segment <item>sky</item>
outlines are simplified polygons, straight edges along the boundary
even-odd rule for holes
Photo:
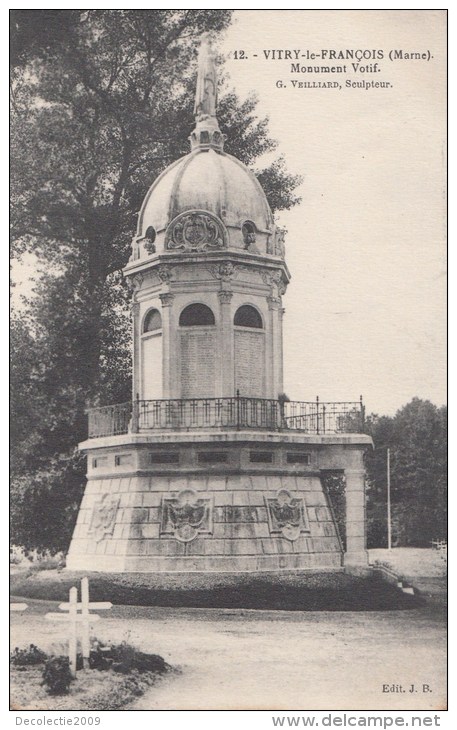
[[[446,399],[446,41],[445,14],[441,11],[248,10],[238,12],[219,49],[231,56],[226,64],[232,86],[242,98],[252,91],[258,93],[258,113],[270,117],[270,133],[278,142],[278,152],[284,153],[289,171],[303,175],[300,205],[279,215],[279,222],[287,228],[286,261],[293,277],[284,299],[284,389],[291,399],[356,400],[362,393],[368,412],[391,415],[416,396],[442,405]],[[350,60],[300,59],[300,65],[346,65],[346,73],[330,74],[291,71],[291,61],[264,57],[271,49],[316,53],[326,50],[383,51],[376,71],[369,70],[376,59],[361,60],[367,71],[353,71]],[[337,81],[343,88],[299,88],[290,81]],[[389,82],[389,88],[346,88],[346,82]],[[427,60],[406,59],[405,53],[426,53]],[[389,61],[389,52],[401,50],[403,58]],[[235,58],[234,51],[244,51],[245,59]]]

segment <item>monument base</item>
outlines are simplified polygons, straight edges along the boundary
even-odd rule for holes
[[[346,530],[348,543],[359,539],[357,526],[365,522],[359,508],[364,506],[363,479],[361,500],[356,498],[360,492],[360,466],[363,452],[372,441],[365,435],[311,436],[301,434],[231,431],[220,432],[143,433],[92,439],[79,445],[88,455],[88,480],[67,559],[67,569],[109,572],[244,572],[295,570],[341,570],[343,564],[367,565],[364,550],[348,551],[344,558],[344,535],[340,535],[331,502],[323,486],[323,471],[342,470],[358,478],[347,484]]]

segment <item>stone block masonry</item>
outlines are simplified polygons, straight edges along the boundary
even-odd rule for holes
[[[89,480],[81,506],[67,562],[68,569],[79,570],[160,572],[189,571],[232,571],[341,569],[344,558],[340,537],[333,516],[332,507],[321,483],[319,467],[326,468],[325,444],[306,444],[310,457],[306,465],[288,464],[284,454],[290,453],[291,445],[278,440],[269,446],[274,458],[267,474],[264,465],[247,462],[246,453],[253,446],[237,440],[199,445],[183,435],[174,446],[179,455],[178,462],[161,467],[146,457],[152,448],[159,453],[160,445],[129,443],[128,453],[132,454],[128,473],[118,457],[124,450],[104,446],[104,461],[89,458]],[[364,564],[364,492],[363,471],[351,468],[347,472],[347,541],[349,558],[357,565]],[[213,446],[221,455],[221,465],[202,465],[198,457],[201,448],[207,452]],[[352,449],[340,449],[340,464],[354,467],[357,463]]]

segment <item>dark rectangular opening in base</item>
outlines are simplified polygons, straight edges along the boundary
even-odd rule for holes
[[[206,452],[202,452],[198,453],[198,462],[206,464],[225,463],[228,461],[228,455],[226,452],[218,451],[210,451]]]
[[[149,459],[150,463],[155,464],[163,464],[161,463],[170,464],[178,464],[180,460],[179,457],[179,452],[159,452],[155,453],[149,453]]]
[[[250,451],[250,462],[257,463],[273,463],[273,453],[264,451]]]
[[[310,454],[302,452],[287,452],[287,464],[303,464],[310,465]]]

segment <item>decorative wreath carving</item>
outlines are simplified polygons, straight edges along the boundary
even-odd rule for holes
[[[180,214],[172,221],[167,229],[165,239],[165,246],[167,250],[181,249],[185,251],[192,251],[213,250],[227,247],[227,233],[221,221],[210,213],[203,211],[191,211]]]

